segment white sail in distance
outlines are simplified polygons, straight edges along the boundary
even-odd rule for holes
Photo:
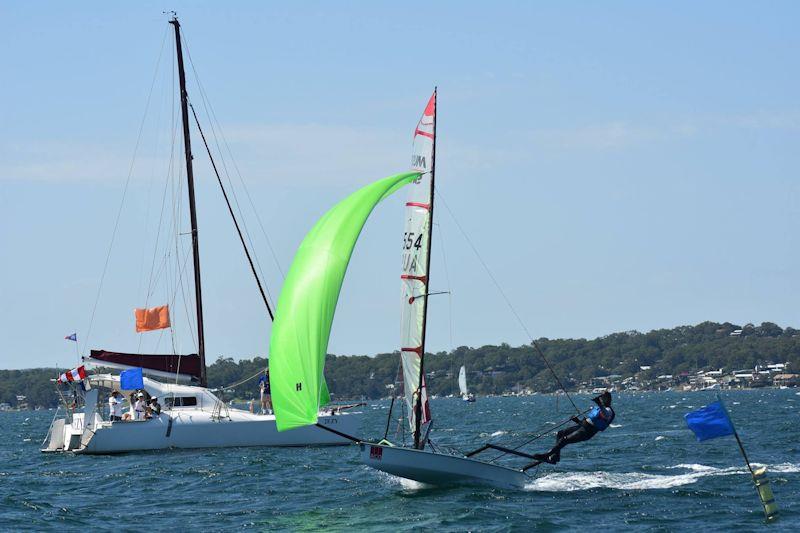
[[[412,154],[412,169],[423,172],[420,178],[408,186],[409,191],[405,209],[405,219],[402,250],[401,295],[401,353],[405,399],[408,409],[410,427],[415,429],[416,401],[419,396],[422,402],[421,425],[431,420],[427,391],[423,375],[421,391],[419,386],[421,365],[424,349],[424,336],[426,305],[428,289],[428,261],[430,250],[429,240],[431,220],[431,174],[433,170],[434,136],[436,101],[436,92],[433,93],[414,132]]]
[[[466,378],[466,373],[465,366],[461,366],[458,377],[458,383],[460,391],[462,397],[468,396],[468,392]]]

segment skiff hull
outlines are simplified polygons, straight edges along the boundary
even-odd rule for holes
[[[360,443],[360,451],[363,463],[368,466],[395,476],[435,486],[473,484],[484,485],[507,489],[521,489],[525,486],[526,476],[522,471],[465,457],[446,455],[424,450],[369,443]]]

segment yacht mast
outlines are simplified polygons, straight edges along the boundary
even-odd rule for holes
[[[174,26],[179,79],[184,143],[191,227],[194,279],[197,322],[198,353],[200,358],[201,369],[200,386],[207,387],[205,355],[201,281],[196,210],[191,145],[189,127],[188,102],[180,34],[180,25],[176,15],[169,22]]]

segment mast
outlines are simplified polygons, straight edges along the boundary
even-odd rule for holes
[[[195,197],[191,145],[189,127],[188,102],[180,34],[180,24],[175,14],[170,21],[174,28],[179,77],[183,131],[189,203],[190,211],[193,263],[197,324],[198,354],[200,358],[201,370],[200,383],[203,387],[207,386],[206,372],[202,299],[198,237]]]
[[[424,442],[420,443],[424,377],[425,373],[424,366],[425,345],[427,324],[428,293],[430,286],[430,273],[434,199],[436,143],[436,123],[438,112],[438,87],[434,88],[433,134],[430,185],[430,200],[428,212],[429,219],[428,228],[426,258],[426,267],[425,296],[423,300],[423,318],[420,355],[420,368],[417,400],[415,408],[414,448],[419,449],[424,448]]]

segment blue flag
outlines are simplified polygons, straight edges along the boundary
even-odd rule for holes
[[[77,342],[77,333],[74,333],[67,336],[65,336],[65,340],[68,340]]]
[[[734,434],[734,428],[721,401],[716,401],[700,409],[686,414],[685,419],[689,428],[694,432],[698,441],[704,441],[710,439]]]
[[[142,389],[144,388],[142,368],[133,368],[135,369],[126,370],[120,373],[120,389],[125,390],[131,390]]]

